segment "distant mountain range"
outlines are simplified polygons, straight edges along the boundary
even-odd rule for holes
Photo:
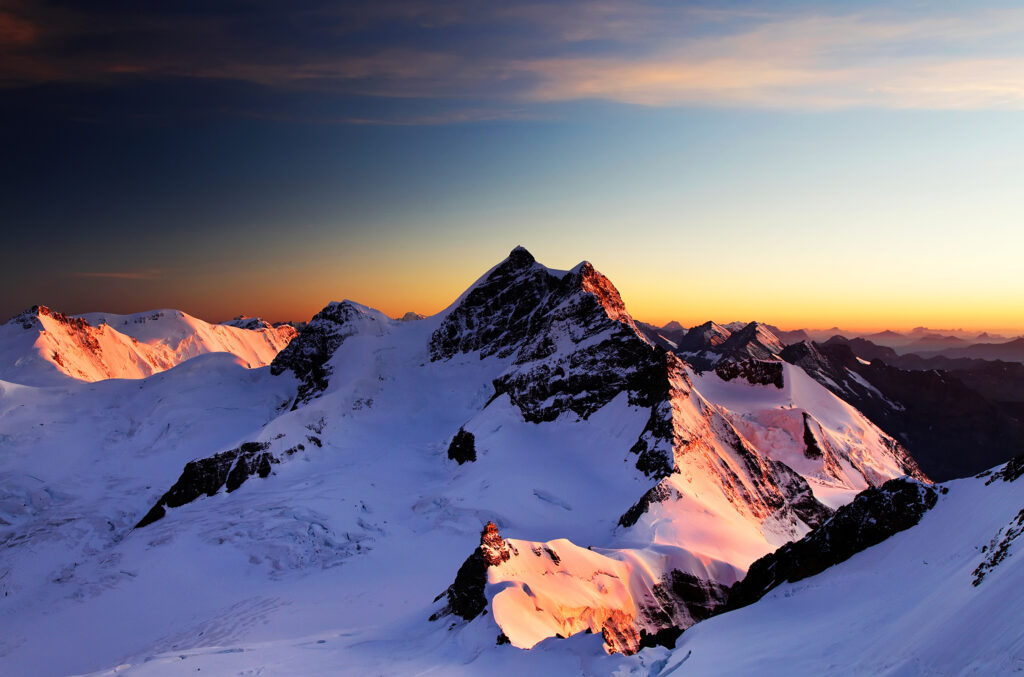
[[[897,354],[915,353],[925,357],[936,356],[965,357],[994,360],[1024,361],[1024,337],[1008,337],[996,334],[967,332],[963,330],[934,330],[920,326],[905,334],[891,330],[869,333],[846,330],[836,327],[824,330],[806,329],[783,330],[773,324],[765,324],[766,329],[786,345],[802,341],[825,342],[835,336],[845,339],[864,339],[876,345],[894,349]],[[686,328],[674,321],[662,326],[640,323],[648,330],[661,335],[677,344],[687,332]],[[705,328],[711,325],[725,329],[730,332],[749,323],[729,323],[724,325],[708,322],[700,326]]]
[[[867,414],[869,418],[907,447],[929,476],[942,480],[978,473],[1024,448],[1024,339],[920,353],[905,353],[862,337],[847,338],[836,334],[820,344],[804,338],[786,345],[771,325],[757,323],[724,325],[708,322],[683,331],[677,324],[663,328],[640,324],[650,339],[701,370],[721,370],[724,363],[754,360],[783,360],[796,364],[834,393]],[[932,345],[939,341],[922,328],[916,331],[918,345]],[[807,331],[781,332],[790,339],[807,335]],[[943,337],[941,342],[956,346],[956,337]],[[885,338],[903,335],[885,331]]]

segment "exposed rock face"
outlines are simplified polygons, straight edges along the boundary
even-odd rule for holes
[[[831,514],[829,509],[815,499],[806,480],[783,463],[761,456],[751,449],[731,424],[718,413],[711,411],[709,423],[715,438],[730,447],[739,459],[743,472],[742,476],[717,460],[721,472],[718,478],[722,491],[742,512],[746,512],[759,519],[764,519],[788,510],[802,519],[809,527]],[[707,453],[698,436],[694,436],[697,453]]]
[[[471,620],[483,613],[487,606],[487,600],[484,593],[487,582],[487,567],[499,565],[510,558],[512,553],[510,548],[501,537],[496,525],[489,521],[481,532],[480,544],[464,562],[457,573],[454,582],[433,601],[437,602],[443,597],[447,597],[447,603],[442,609],[431,615],[430,620],[434,621],[449,615],[455,615],[467,621]]]
[[[988,574],[1002,563],[1010,555],[1009,550],[1014,541],[1024,533],[1024,508],[1018,512],[1016,516],[991,539],[990,543],[982,547],[982,552],[987,554],[983,560],[972,573],[973,577],[972,584],[976,587],[980,585]]]
[[[432,360],[449,359],[459,353],[479,352],[480,357],[514,358],[510,367],[494,381],[495,397],[506,393],[529,422],[551,421],[568,411],[585,419],[624,391],[634,406],[652,407],[652,419],[663,418],[669,394],[666,353],[655,349],[638,331],[613,284],[586,261],[567,273],[556,273],[536,263],[532,255],[520,246],[467,294],[433,334],[430,345]],[[640,468],[655,476],[669,471],[664,462],[648,461],[640,452]],[[666,434],[666,426],[655,421],[645,433],[648,437]],[[662,446],[671,447],[671,440],[661,439]]]
[[[653,504],[671,500],[678,500],[680,494],[669,483],[661,482],[650,489],[640,498],[638,502],[629,508],[620,518],[618,522],[619,526],[627,528],[633,526],[650,507]]]
[[[815,499],[805,479],[786,465],[763,456],[752,449],[720,409],[707,401],[693,388],[678,357],[669,354],[670,405],[662,417],[654,415],[632,451],[639,454],[638,467],[654,467],[658,472],[648,473],[663,479],[620,517],[618,525],[627,529],[637,524],[641,517],[657,504],[679,501],[689,489],[678,478],[677,471],[701,476],[724,495],[737,512],[759,521],[773,518],[799,529],[797,519],[812,527],[827,519],[832,511]]]
[[[666,380],[656,389],[652,388],[651,393],[656,396],[656,402],[651,409],[651,415],[639,438],[629,451],[637,456],[636,467],[650,477],[658,479],[665,478],[677,468],[677,454],[682,454],[693,438],[690,431],[679,419],[675,404],[689,398],[693,389],[681,360],[672,353],[664,353]]]
[[[460,353],[479,351],[482,359],[495,354],[502,358],[511,355],[531,336],[533,324],[544,321],[538,312],[549,295],[560,283],[560,279],[535,262],[534,257],[522,247],[516,247],[506,260],[493,269],[488,276],[469,291],[431,338],[430,351],[432,360],[448,359]]]
[[[450,443],[448,451],[448,458],[456,461],[460,465],[467,462],[472,462],[476,461],[475,438],[473,434],[460,428]]]
[[[167,508],[178,507],[189,503],[203,495],[213,496],[224,486],[228,492],[234,491],[252,475],[257,474],[263,479],[271,473],[271,465],[280,462],[267,451],[269,443],[247,442],[237,448],[220,453],[208,458],[192,461],[187,464],[177,482],[167,491],[138,523],[135,528],[144,527],[164,517]]]
[[[784,385],[782,364],[777,361],[770,361],[749,359],[737,362],[720,362],[715,368],[715,372],[722,380],[729,381],[738,377],[743,379],[752,384],[759,385],[773,385],[777,388],[782,389]]]
[[[497,527],[493,522],[488,522],[481,534],[480,551],[484,559],[489,566],[495,566],[500,564],[509,560],[511,556],[511,551],[509,546],[501,537]]]
[[[817,459],[823,457],[823,452],[817,441],[817,439],[810,426],[811,417],[807,412],[803,412],[803,421],[804,427],[803,438],[805,445],[805,454],[808,458]]]
[[[639,650],[641,638],[639,633],[634,625],[631,617],[619,610],[613,610],[602,620],[602,636],[604,640],[606,650],[610,653],[621,653],[625,655],[633,655]]]
[[[67,328],[69,333],[84,351],[94,353],[99,352],[100,347],[95,335],[97,328],[93,327],[83,318],[71,317],[59,312],[55,311],[44,305],[36,305],[10,319],[7,324],[20,324],[24,330],[44,330],[40,317],[48,317]]]
[[[327,388],[332,369],[328,362],[340,345],[349,337],[359,333],[370,333],[380,336],[388,331],[391,320],[378,311],[347,300],[342,302],[332,302],[315,315],[297,336],[275,358],[271,364],[271,373],[277,376],[287,370],[291,370],[301,382],[292,408],[294,409],[318,396]]]
[[[785,464],[777,461],[771,461],[774,471],[772,476],[779,488],[781,495],[785,497],[787,505],[799,519],[812,528],[820,526],[833,516],[834,511],[817,500],[805,479]]]
[[[1019,454],[1008,462],[1001,468],[993,473],[990,478],[985,482],[987,486],[998,480],[1006,482],[1014,482],[1022,476],[1024,476],[1024,454]]]
[[[640,631],[640,640],[636,648],[663,646],[671,648],[684,629],[713,615],[716,610],[726,603],[729,591],[728,587],[674,568],[652,587],[652,594],[657,603],[643,607],[639,610],[646,627]],[[658,628],[653,631],[646,628]]]
[[[785,545],[774,552],[756,561],[749,569],[746,577],[732,588],[729,595],[728,608],[733,609],[751,604],[785,581],[793,582],[815,575],[867,548],[877,544],[894,534],[916,525],[924,513],[936,504],[939,492],[935,487],[907,479],[891,479],[880,487],[867,489],[856,497],[849,505],[841,507],[831,519],[798,541]]]

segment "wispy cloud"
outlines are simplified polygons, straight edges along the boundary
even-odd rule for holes
[[[696,39],[654,49],[654,54],[639,56],[603,56],[525,60],[517,66],[536,75],[539,82],[524,95],[536,101],[599,99],[650,106],[698,105],[801,109],[826,109],[864,106],[943,109],[1024,108],[1024,10],[1003,10],[962,17],[923,19],[882,17],[867,15],[801,18],[763,23],[752,29],[730,35]]]
[[[38,31],[36,26],[32,23],[0,9],[0,46],[26,45],[35,42],[37,37]]]
[[[12,87],[34,82],[98,82],[110,85],[141,79],[177,78],[248,83],[279,91],[324,92],[343,96],[458,100],[466,103],[465,121],[480,119],[472,110],[514,108],[549,102],[595,99],[647,106],[732,106],[810,110],[858,107],[956,109],[1024,109],[1024,9],[973,6],[927,12],[915,6],[848,12],[842,4],[706,5],[698,7],[630,0],[558,3],[510,2],[487,6],[457,0],[441,3],[405,0],[354,6],[308,1],[298,10],[261,6],[246,23],[229,10],[91,14],[50,8],[44,16],[20,0],[0,0],[15,9],[0,13],[0,37],[6,45],[0,80]],[[404,123],[343,113],[327,117],[357,124],[436,124],[459,120],[450,114],[440,122],[428,116],[406,115]],[[191,36],[186,50],[178,37],[184,32]]]
[[[70,276],[80,278],[94,278],[124,280],[153,280],[163,278],[166,272],[158,269],[150,269],[139,271],[124,271],[102,272],[93,271],[72,273]]]

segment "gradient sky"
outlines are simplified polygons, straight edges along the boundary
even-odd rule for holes
[[[216,322],[244,312],[273,320],[306,319],[328,301],[349,298],[393,314],[438,311],[518,243],[556,269],[588,259],[617,285],[634,316],[651,322],[758,319],[786,327],[907,328],[918,325],[1024,333],[1024,11],[1019,2],[562,2],[216,2],[53,2],[0,0],[0,320],[39,302],[70,313],[175,307]]]

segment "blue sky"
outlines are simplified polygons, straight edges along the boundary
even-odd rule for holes
[[[70,312],[124,311],[171,305],[216,321],[243,312],[277,319],[306,318],[331,299],[352,298],[392,313],[437,311],[518,243],[549,265],[566,268],[588,258],[616,283],[636,317],[653,321],[762,320],[789,326],[907,327],[924,324],[1024,332],[1024,276],[1018,274],[1024,169],[1024,8],[1017,3],[491,3],[178,3],[170,10],[153,3],[31,3],[0,0],[0,140],[7,151],[0,180],[5,239],[0,316],[39,302]]]

